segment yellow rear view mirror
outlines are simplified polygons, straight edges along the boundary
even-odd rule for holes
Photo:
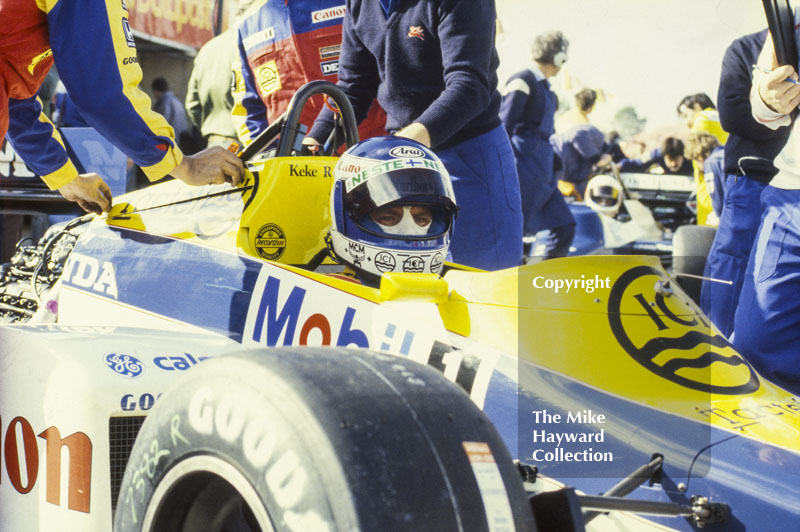
[[[447,301],[449,292],[448,283],[442,278],[436,274],[406,273],[395,272],[382,274],[379,296],[380,301],[408,301],[442,303]]]

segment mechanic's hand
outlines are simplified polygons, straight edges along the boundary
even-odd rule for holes
[[[772,110],[782,114],[790,114],[800,103],[800,86],[786,80],[790,78],[797,81],[799,77],[791,65],[778,66],[772,36],[768,34],[757,61],[757,68],[761,71],[766,73],[754,75],[754,85],[762,101]]]
[[[58,190],[64,198],[70,201],[76,202],[84,211],[99,214],[110,211],[112,200],[112,195],[108,186],[99,175],[92,173],[82,174],[69,183],[59,188]]]
[[[396,133],[396,136],[405,137],[419,142],[427,147],[431,147],[431,140],[430,135],[426,127],[420,123],[415,122],[410,124]]]
[[[181,163],[170,172],[172,176],[190,185],[197,186],[212,184],[230,183],[234,186],[238,186],[244,177],[245,168],[241,159],[231,152],[219,146],[213,146],[193,155],[185,155]]]
[[[613,156],[607,153],[601,156],[601,157],[595,165],[596,168],[600,169],[604,169],[608,166],[613,162]]]

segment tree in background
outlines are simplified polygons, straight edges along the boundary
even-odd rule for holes
[[[623,139],[628,139],[641,132],[644,131],[647,120],[646,118],[640,118],[633,106],[625,106],[618,110],[614,116],[613,125],[614,129],[618,131]]]

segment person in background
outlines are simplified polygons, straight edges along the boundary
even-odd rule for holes
[[[722,212],[725,193],[724,150],[714,135],[703,132],[691,132],[687,138],[685,146],[685,158],[702,166],[705,181],[705,185],[711,199],[714,215],[718,219]]]
[[[790,129],[789,137],[774,161],[778,172],[764,189],[761,195],[762,214],[759,228],[750,255],[734,320],[733,345],[760,374],[795,394],[800,394],[800,300],[797,296],[800,291],[800,164],[800,123],[789,116],[800,104],[800,86],[792,82],[797,80],[797,73],[792,65],[778,66],[772,38],[767,38],[757,60],[758,67],[770,73],[753,70],[753,83],[750,95],[753,116],[760,123],[774,130],[783,127]],[[794,29],[795,42],[800,36],[800,30]]]
[[[567,60],[568,42],[561,32],[555,31],[536,36],[531,49],[532,67],[512,75],[504,88],[500,114],[501,120],[511,140],[519,178],[523,218],[523,236],[532,236],[543,230],[549,231],[544,258],[566,256],[575,233],[575,220],[558,188],[554,173],[554,151],[548,139],[554,132],[554,115],[558,105],[557,97],[550,87],[548,79],[556,75]],[[523,250],[525,255],[529,254],[527,250]]]
[[[614,129],[606,134],[606,142],[614,164],[619,162],[627,157],[622,148],[621,143],[621,136],[619,132]]]
[[[151,84],[151,89],[155,98],[153,107],[154,111],[162,115],[173,128],[175,136],[181,149],[185,152],[189,153],[194,150],[192,134],[192,126],[183,104],[169,88],[168,82],[162,77],[156,77]]]
[[[777,172],[773,162],[789,136],[790,128],[786,127],[773,130],[753,119],[749,95],[752,82],[752,68],[767,37],[767,29],[735,39],[724,54],[717,98],[720,124],[729,134],[724,151],[724,169],[726,176],[724,204],[718,228],[706,262],[704,277],[731,281],[732,285],[709,281],[702,282],[700,304],[702,309],[725,336],[730,336],[734,327],[734,317],[744,279],[745,271],[761,218],[761,193]]]
[[[519,186],[512,148],[499,116],[501,98],[497,88],[498,55],[494,46],[496,10],[493,0],[472,0],[468,2],[451,2],[443,0],[422,0],[415,2],[348,0],[345,11],[338,86],[346,93],[352,103],[358,120],[363,120],[375,96],[387,114],[387,131],[419,142],[433,150],[449,171],[460,210],[450,249],[455,262],[479,268],[495,270],[519,265],[522,257],[522,221]],[[332,111],[323,109],[303,143],[315,150],[324,142],[333,128]]]
[[[234,106],[232,114],[238,137],[243,145],[247,145],[260,134],[286,110],[291,99],[300,87],[313,80],[337,81],[342,40],[342,25],[344,8],[342,0],[311,0],[288,2],[269,0],[256,0],[243,15],[236,36],[236,56],[233,67],[234,83],[233,92]],[[364,139],[385,134],[385,112],[377,105],[372,105],[366,120],[359,126],[359,138]],[[316,96],[306,104],[300,118],[301,127],[309,128],[324,104],[322,96]]]
[[[684,156],[685,147],[683,141],[676,137],[666,137],[660,148],[659,147],[652,151],[649,156],[641,159],[626,158],[618,161],[620,172],[645,172],[661,174],[668,174],[693,176],[693,168],[692,161]]]
[[[54,107],[54,101],[60,81],[56,67],[53,65],[39,88],[38,95],[42,105],[44,115],[49,118],[52,119]],[[2,143],[2,139],[0,139],[0,143]]]
[[[231,114],[233,107],[233,99],[231,91],[234,82],[232,69],[220,68],[226,65],[231,65],[235,58],[237,30],[238,26],[235,22],[223,32],[212,39],[202,46],[194,60],[193,69],[188,82],[185,107],[191,122],[200,132],[206,145],[227,147],[237,140],[236,129]]]
[[[696,93],[684,97],[677,106],[677,112],[680,118],[683,119],[692,131],[703,131],[714,135],[718,140],[720,144],[724,146],[728,137],[728,133],[723,129],[719,118],[719,114],[711,98],[706,93]]]
[[[0,11],[4,20],[14,20],[15,24],[0,26],[0,55],[6,59],[0,62],[0,138],[7,136],[14,149],[49,186],[87,211],[98,212],[110,210],[112,199],[108,186],[98,174],[80,174],[68,156],[59,133],[44,113],[36,94],[54,61],[64,85],[87,122],[138,164],[150,179],[155,180],[169,174],[191,185],[230,182],[238,184],[244,173],[243,164],[235,155],[223,149],[209,150],[195,156],[184,156],[176,144],[172,129],[163,117],[151,111],[148,96],[138,88],[142,75],[137,59],[134,39],[127,20],[127,10],[122,2],[91,0],[78,4],[74,2],[39,4],[31,0],[0,0]],[[78,37],[92,35],[91,39]]]
[[[575,105],[572,109],[559,116],[555,123],[555,129],[556,133],[561,133],[571,129],[578,125],[585,125],[590,124],[589,116],[594,109],[597,98],[597,92],[592,89],[586,88],[577,92],[574,97]]]
[[[721,126],[718,113],[710,97],[704,93],[696,93],[683,98],[677,107],[678,114],[686,123],[692,132],[706,132],[716,137],[720,144],[724,146],[729,135]],[[695,162],[692,167],[695,180],[697,204],[697,225],[717,226],[718,218],[713,214],[713,208],[710,196],[705,186],[705,180],[702,166]]]
[[[561,133],[557,132],[549,138],[559,162],[557,165],[556,176],[559,180],[559,187],[562,193],[567,196],[574,196],[577,200],[582,200],[587,184],[594,171],[608,166],[612,161],[604,135],[599,129],[589,124],[575,126],[568,130]]]

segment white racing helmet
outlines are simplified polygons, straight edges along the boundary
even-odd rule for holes
[[[623,200],[623,192],[622,187],[618,180],[613,177],[606,175],[599,175],[594,177],[588,182],[585,194],[585,203],[594,210],[599,213],[612,217],[618,214]]]
[[[331,216],[330,243],[332,251],[338,260],[353,267],[365,281],[375,281],[385,272],[440,273],[447,253],[457,208],[449,175],[438,157],[424,145],[402,137],[386,136],[367,139],[349,148],[341,157],[333,170],[334,182],[331,198]]]

